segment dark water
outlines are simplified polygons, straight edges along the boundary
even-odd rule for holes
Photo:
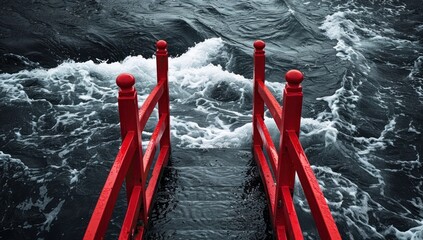
[[[268,87],[281,99],[283,76],[287,69],[297,68],[305,72],[303,114],[301,130],[301,139],[344,239],[423,239],[423,170],[421,161],[423,136],[423,1],[417,0],[280,1],[36,1],[3,1],[0,5],[0,203],[1,221],[0,239],[78,239],[82,235],[120,143],[116,98],[115,77],[122,72],[131,72],[136,76],[139,99],[144,100],[155,83],[154,42],[159,39],[166,39],[171,56],[169,73],[172,119],[172,144],[174,148],[247,148],[251,145],[252,79],[252,42],[258,38],[266,41]],[[299,189],[296,200],[300,216],[306,216],[309,209]],[[110,226],[111,232],[119,228],[119,215],[124,209],[123,199]],[[306,239],[316,239],[315,231],[306,225]],[[266,119],[272,134],[276,135],[276,128],[270,119]],[[142,138],[147,141],[153,126],[153,121]],[[304,222],[309,222],[308,217],[301,217]]]
[[[164,171],[162,184],[157,193],[156,204],[151,215],[149,228],[145,235],[146,239],[268,239],[272,239],[272,232],[264,190],[258,170],[250,150],[214,148],[210,149],[173,149],[172,158]]]

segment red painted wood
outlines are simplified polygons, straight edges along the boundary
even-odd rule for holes
[[[340,239],[338,230],[312,171],[305,156],[298,138],[300,127],[303,94],[301,84],[304,75],[298,70],[289,70],[285,77],[287,82],[285,86],[283,98],[283,106],[281,107],[264,83],[264,42],[259,40],[254,43],[255,50],[254,55],[254,77],[253,108],[253,148],[255,159],[259,168],[269,202],[271,217],[276,239],[303,239],[303,237],[292,199],[296,171],[298,171],[307,199],[311,199],[309,203],[318,228],[321,239]],[[263,118],[264,106],[267,106],[278,127],[280,134],[279,149],[277,153],[273,141],[265,124]],[[263,144],[268,154],[271,170],[268,164],[263,151]],[[295,138],[297,142],[293,145],[291,138]],[[273,179],[271,168],[274,174]]]
[[[137,230],[135,237],[132,239],[137,240],[142,240],[143,238],[143,236],[145,228],[144,226],[139,226],[138,225]]]
[[[137,93],[134,87],[135,79],[132,75],[125,73],[118,76],[116,82],[119,87],[119,94],[118,101],[121,131],[123,143],[99,199],[87,229],[84,239],[102,239],[105,233],[121,186],[126,178],[126,191],[128,202],[128,207],[121,231],[119,239],[142,239],[149,215],[154,197],[163,168],[167,163],[170,153],[170,124],[168,80],[168,55],[165,41],[161,40],[157,42],[157,75],[158,83],[139,110],[138,107]],[[142,152],[141,139],[142,132],[156,104],[159,109],[159,120],[151,138],[144,157]],[[147,177],[159,142],[160,142],[160,152],[152,173],[148,186],[146,186]],[[124,151],[126,156],[121,156]]]
[[[127,131],[132,131],[135,133],[136,145],[136,152],[134,157],[132,160],[130,168],[126,174],[125,181],[127,200],[129,203],[134,186],[138,185],[145,186],[145,183],[143,175],[142,155],[143,157],[141,133],[139,122],[139,114],[137,93],[134,87],[135,79],[131,74],[124,73],[117,76],[116,82],[119,87],[118,104],[120,122],[122,139],[123,139]],[[141,221],[146,222],[147,218],[145,208],[145,200],[142,196],[142,201],[139,218]],[[144,188],[143,186],[141,195],[144,196]]]
[[[280,131],[279,152],[278,171],[276,174],[276,178],[277,186],[281,187],[284,186],[289,187],[291,193],[293,192],[295,177],[295,170],[292,161],[287,154],[286,131],[291,130],[295,131],[298,135],[299,132],[302,106],[302,88],[300,85],[303,79],[302,73],[297,70],[290,70],[286,75],[287,84],[285,86],[283,100],[282,124],[277,126]],[[282,207],[275,209],[276,214],[275,224],[283,218],[284,214]],[[280,191],[281,188],[277,188],[279,189],[276,193],[276,201],[282,201],[282,194]]]
[[[121,187],[136,150],[135,132],[129,131],[124,139],[121,147],[118,153],[102,191],[98,200],[84,236],[84,240],[95,239],[100,239],[105,233],[113,211],[113,208],[115,204]]]
[[[270,207],[269,210],[271,214],[272,219],[273,219],[274,213],[273,211],[275,203],[274,201],[275,197],[275,185],[272,174],[261,147],[257,145],[253,147],[254,151],[255,160],[258,166],[260,171],[260,175],[265,186],[265,190],[268,198]]]
[[[255,51],[254,52],[254,68],[253,72],[254,76],[253,75],[254,80],[253,101],[253,146],[257,145],[262,147],[263,145],[257,129],[256,116],[260,116],[263,120],[264,114],[264,103],[259,94],[258,90],[258,86],[259,82],[264,83],[265,79],[265,52],[264,50],[265,44],[262,40],[257,40],[254,44]]]
[[[151,177],[148,186],[146,190],[146,204],[147,213],[150,214],[155,192],[157,191],[158,184],[164,168],[167,164],[170,152],[170,148],[167,146],[162,146],[160,150],[159,157],[158,155],[157,161],[153,169]]]
[[[287,230],[287,234],[289,237],[289,239],[303,239],[303,237],[302,233],[296,212],[294,206],[293,201],[290,190],[287,186],[282,186],[280,190],[282,194],[282,200],[285,224]]]
[[[124,240],[132,238],[135,234],[136,226],[142,199],[141,197],[142,187],[140,186],[134,186],[128,206],[124,220],[119,237],[119,240]]]
[[[141,133],[143,131],[148,120],[153,110],[162,96],[164,91],[164,84],[162,83],[156,86],[151,92],[139,110],[139,119],[140,129]]]
[[[278,127],[282,124],[282,108],[276,99],[265,85],[263,82],[258,82],[257,87],[258,85],[258,91],[261,97],[268,108]]]
[[[163,84],[163,88],[164,90],[163,95],[158,102],[159,116],[166,115],[167,121],[167,127],[164,132],[160,144],[162,146],[166,146],[170,147],[170,108],[168,78],[168,60],[167,43],[163,40],[159,40],[156,45],[157,47],[156,55],[157,69],[157,77],[158,85]]]
[[[165,131],[168,124],[167,122],[168,118],[167,119],[167,114],[163,114],[160,118],[152,135],[144,155],[143,161],[144,167],[143,165],[144,176],[147,176],[148,174],[155,155],[156,149]]]
[[[264,122],[261,118],[257,117],[256,119],[257,123],[257,128],[269,157],[270,157],[269,161],[271,164],[273,173],[277,172],[278,160],[278,153],[274,145],[273,141],[267,128]]]
[[[99,239],[103,237],[110,219],[119,190],[125,177],[128,200],[128,208],[122,228],[120,239],[142,239],[154,197],[163,168],[167,163],[170,153],[170,122],[168,82],[168,63],[167,42],[160,40],[157,44],[157,75],[158,83],[139,111],[137,105],[137,95],[134,87],[135,79],[131,74],[121,74],[117,79],[117,83],[120,87],[118,100],[121,125],[121,134],[124,141],[101,194],[85,235],[84,239]],[[279,106],[276,100],[264,84],[265,62],[264,50],[265,45],[263,41],[255,41],[255,45],[254,62],[253,148],[255,159],[259,168],[269,202],[271,217],[277,239],[299,239],[303,238],[293,203],[292,194],[294,183],[295,171],[297,171],[306,196],[313,214],[321,239],[340,239],[339,233],[319,186],[298,139],[301,115],[302,99],[302,89],[300,85],[303,79],[302,73],[297,70],[291,70],[286,75],[287,83],[284,90],[283,107]],[[151,138],[144,157],[142,152],[141,141],[141,132],[156,104],[159,104],[159,120]],[[265,103],[269,109],[276,122],[281,133],[279,151],[277,152],[263,119]],[[153,162],[153,157],[160,142],[160,151],[148,185],[145,190],[146,177]],[[270,168],[263,152],[263,144],[270,158]],[[137,224],[140,219],[142,224]]]
[[[321,239],[341,239],[338,230],[325,199],[317,180],[302,147],[297,135],[295,131],[288,131],[288,148],[289,156],[292,157],[303,189],[309,205]]]
[[[276,239],[281,240],[287,240],[286,232],[285,227],[284,225],[280,225],[276,226]]]

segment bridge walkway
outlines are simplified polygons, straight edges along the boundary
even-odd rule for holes
[[[258,170],[250,150],[230,149],[172,149],[172,155],[164,171],[150,219],[148,228],[145,237],[147,239],[272,239],[271,230],[271,225],[268,221],[269,217],[265,194]]]

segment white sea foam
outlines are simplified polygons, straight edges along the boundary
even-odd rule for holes
[[[394,146],[393,141],[385,136],[389,133],[394,132],[397,116],[394,116],[385,126],[383,130],[378,138],[372,137],[354,137],[353,139],[358,142],[357,146],[355,148],[355,152],[356,158],[361,164],[367,172],[373,176],[378,180],[378,184],[371,186],[374,188],[379,189],[381,195],[384,195],[384,191],[385,182],[381,170],[376,167],[372,161],[379,158],[373,158],[371,153],[378,151],[383,150],[389,145]]]
[[[305,137],[323,135],[325,144],[326,147],[331,144],[335,142],[336,142],[337,138],[338,131],[334,125],[334,122],[330,121],[323,121],[319,119],[306,118],[302,118],[301,121],[301,132],[302,130],[301,136],[307,136]]]
[[[362,239],[383,239],[383,235],[376,230],[370,223],[370,219],[369,215],[372,215],[374,211],[386,211],[383,207],[373,200],[369,194],[360,189],[357,185],[341,174],[334,172],[331,168],[324,166],[312,166],[324,195],[335,219],[341,219],[342,223],[348,225],[351,231],[359,233]],[[310,212],[310,208],[306,201],[302,200],[305,196],[299,191],[294,192],[297,196],[294,198],[303,211]],[[354,239],[352,235],[350,239]]]
[[[398,201],[395,206],[404,210],[407,214],[402,214],[398,212],[393,212],[387,209],[372,198],[369,194],[358,187],[357,185],[341,174],[334,172],[331,168],[324,166],[312,166],[328,204],[335,219],[339,218],[348,225],[352,232],[356,232],[360,234],[360,239],[385,239],[387,235],[393,235],[400,239],[421,239],[423,232],[423,226],[421,220],[409,219],[410,212],[403,207]],[[415,223],[416,226],[402,232],[393,226],[380,227],[376,228],[371,222],[371,218],[376,218],[377,222],[380,214],[384,214],[403,215],[404,218]],[[300,199],[303,198],[299,192],[296,192],[299,196],[295,199],[304,211],[309,212],[309,205]],[[421,198],[413,199],[413,204],[421,208]],[[354,239],[352,235],[349,238]]]
[[[47,232],[50,231],[50,227],[53,221],[57,219],[57,217],[61,210],[63,205],[65,202],[65,200],[61,200],[58,205],[49,212],[45,213],[44,215],[46,219],[43,224],[41,228],[41,230],[46,230]]]
[[[0,74],[3,89],[7,89],[7,97],[13,101],[25,101],[31,104],[37,101],[44,101],[49,103],[51,108],[55,110],[53,114],[54,123],[49,128],[58,134],[41,134],[39,128],[46,123],[46,119],[50,116],[42,115],[33,124],[34,131],[31,135],[20,136],[16,138],[26,145],[36,145],[40,138],[45,139],[55,137],[60,137],[60,129],[80,125],[69,132],[74,136],[85,136],[67,144],[59,149],[45,149],[51,153],[56,153],[61,159],[66,160],[70,153],[76,148],[93,137],[92,128],[103,129],[117,126],[91,120],[96,118],[96,112],[81,111],[81,109],[90,109],[94,103],[101,107],[103,101],[109,104],[102,107],[117,108],[115,103],[117,88],[114,82],[116,76],[123,72],[128,72],[134,75],[137,80],[136,87],[138,91],[140,103],[145,99],[156,83],[156,66],[155,58],[146,58],[142,56],[129,56],[121,62],[108,63],[104,62],[96,63],[92,61],[80,63],[71,61],[65,62],[52,69],[36,69],[28,71],[22,71],[16,74]],[[184,116],[172,115],[172,133],[179,147],[227,147],[244,145],[249,143],[249,139],[251,116],[251,109],[245,99],[251,99],[252,91],[252,80],[230,72],[212,63],[221,53],[225,43],[219,38],[212,38],[199,43],[180,56],[169,58],[169,85],[171,100],[180,107],[190,107],[204,117],[189,120]],[[29,79],[36,79],[41,91],[45,92],[46,98],[36,99],[29,95],[24,83]],[[234,91],[227,93],[229,99],[234,94],[240,94],[234,98],[232,106],[225,104],[225,100],[214,99],[214,91],[222,84],[222,92],[230,88]],[[283,83],[267,82],[266,84],[279,100],[282,96]],[[71,183],[77,182],[77,175],[78,169],[68,169]],[[152,133],[147,129],[146,136]],[[53,95],[51,101],[48,95]],[[52,104],[52,100],[59,102]],[[144,138],[145,144],[148,138]],[[57,164],[63,166],[63,162]],[[229,117],[232,122],[228,122]],[[206,118],[206,123],[202,122]]]
[[[407,230],[403,231],[400,230],[392,226],[391,225],[385,233],[387,234],[390,233],[395,235],[397,239],[404,240],[418,240],[423,239],[423,220],[422,220],[417,224],[420,226],[413,227]]]
[[[30,197],[16,206],[16,208],[21,210],[25,212],[25,211],[29,211],[35,209],[43,214],[46,220],[41,224],[40,229],[44,231],[50,231],[50,227],[52,223],[57,217],[65,201],[66,200],[61,200],[56,207],[50,210],[47,206],[52,203],[53,197],[48,197],[48,190],[46,186],[42,185],[39,189],[39,197],[34,200]]]
[[[388,132],[392,132],[395,128],[396,122],[396,117],[393,117],[384,128],[384,130],[383,130],[378,138],[372,137],[354,137],[354,138],[361,146],[365,146],[365,149],[357,152],[360,155],[366,155],[370,153],[372,151],[381,150],[385,149],[388,144],[392,146],[394,145],[392,141],[388,139],[384,138]]]
[[[374,48],[387,43],[395,45],[410,44],[410,41],[396,38],[396,31],[390,27],[377,28],[366,23],[367,16],[372,13],[367,7],[363,7],[352,0],[346,3],[337,6],[336,11],[326,16],[320,28],[329,39],[336,40],[334,48],[337,52],[337,56],[352,66],[350,70],[346,71],[342,77],[341,85],[333,95],[321,97],[317,99],[327,102],[330,111],[325,111],[318,114],[318,120],[324,122],[333,127],[358,143],[354,145],[356,158],[365,171],[377,178],[379,183],[376,187],[380,187],[382,195],[383,192],[384,181],[380,170],[371,162],[374,160],[371,153],[385,149],[389,145],[393,146],[393,141],[386,137],[388,133],[394,132],[396,125],[396,120],[397,116],[391,116],[379,137],[370,137],[358,135],[357,126],[354,125],[354,121],[342,117],[342,115],[355,116],[355,109],[361,98],[360,86],[367,81],[367,77],[371,70],[371,66],[363,53],[369,48]],[[377,3],[383,5],[392,10],[391,14],[394,15],[403,10],[402,7],[397,7],[389,2],[381,3]],[[377,91],[375,98],[381,108],[387,109],[386,102],[382,96],[383,92]],[[398,97],[397,100],[398,104],[402,104]],[[334,140],[337,132],[331,131],[335,135]]]
[[[319,98],[317,100],[327,101],[330,111],[319,114],[319,119],[326,121],[333,121],[337,123],[336,125],[348,131],[348,135],[354,134],[356,127],[351,123],[340,118],[340,112],[346,112],[352,116],[357,103],[361,98],[360,88],[363,82],[367,82],[367,76],[372,71],[371,67],[372,65],[366,58],[364,53],[371,49],[382,47],[387,45],[398,46],[402,46],[412,44],[408,39],[402,39],[395,30],[391,28],[389,24],[381,22],[383,26],[367,24],[367,22],[372,13],[372,7],[362,5],[354,0],[334,6],[335,11],[327,15],[319,28],[329,39],[336,40],[334,48],[337,52],[337,56],[342,60],[346,61],[351,68],[342,76],[341,86],[332,95]],[[402,3],[394,1],[373,1],[375,11],[380,6],[389,12],[386,16],[391,18],[403,11],[405,7]],[[386,102],[376,96],[381,108],[386,108]],[[400,99],[397,99],[399,105],[403,104]],[[418,64],[418,60],[414,65]]]
[[[356,10],[352,10],[348,8],[342,8],[334,13],[327,16],[319,28],[323,31],[329,39],[338,40],[334,48],[337,52],[337,56],[343,60],[359,65],[362,73],[367,73],[370,69],[366,62],[366,60],[359,50],[361,43],[361,37],[358,31],[364,31],[371,32],[370,30],[362,28],[355,20],[362,12]],[[330,112],[326,111],[322,112],[318,115],[318,120],[324,122],[331,122],[330,125],[335,128],[336,127],[340,128],[349,132],[346,134],[353,134],[356,130],[356,126],[350,122],[343,120],[340,116],[340,112],[345,111],[352,113],[361,97],[361,93],[357,90],[362,83],[362,80],[356,76],[355,72],[347,71],[342,77],[341,85],[339,89],[337,89],[333,95],[317,98],[317,100],[321,100],[327,102]],[[334,136],[330,138],[336,140],[336,136],[337,132],[331,131]]]
[[[407,39],[402,39],[402,35],[390,27],[389,21],[382,21],[378,24],[372,25],[367,22],[372,13],[372,9],[367,6],[362,6],[356,1],[348,1],[332,8],[336,10],[326,16],[320,28],[329,39],[334,40],[334,48],[336,52],[336,56],[344,62],[348,69],[342,77],[340,87],[331,95],[316,99],[327,102],[329,109],[318,114],[317,121],[336,129],[325,133],[333,133],[335,141],[339,132],[356,142],[353,147],[354,160],[358,161],[360,168],[376,178],[378,183],[368,187],[380,191],[380,195],[384,196],[385,182],[384,175],[379,167],[381,163],[400,165],[403,167],[397,171],[414,170],[422,166],[419,160],[409,161],[400,161],[396,159],[391,164],[389,160],[377,158],[377,154],[384,150],[389,146],[394,146],[394,141],[399,115],[388,114],[388,119],[383,130],[375,137],[361,136],[353,122],[342,117],[346,115],[355,116],[354,111],[361,98],[361,84],[366,83],[368,76],[372,73],[374,64],[365,57],[375,49],[382,49],[388,46],[400,49],[408,46],[412,48],[415,43]],[[337,179],[337,183],[325,195],[337,192],[338,196],[331,196],[331,199],[341,198],[345,190],[354,193],[355,202],[344,200],[328,204],[333,207],[342,206],[335,211],[335,219],[338,214],[342,221],[346,221],[350,228],[358,232],[362,239],[383,239],[386,235],[395,236],[400,239],[422,239],[422,226],[414,227],[406,231],[401,231],[392,226],[384,232],[370,225],[369,216],[375,217],[374,211],[388,211],[371,199],[370,195],[360,190],[354,183],[351,190],[351,182],[347,181],[341,176],[332,173],[325,177],[316,176],[320,179]],[[421,59],[418,58],[411,69],[409,77],[414,89],[419,97],[418,101],[422,102]],[[386,90],[392,93],[398,106],[405,107],[405,103],[397,93],[385,89],[381,86],[377,86],[379,89],[374,99],[380,107],[388,112],[389,101],[385,101],[386,97],[382,91]],[[390,19],[404,11],[404,3],[392,1],[371,1],[378,6],[382,5]],[[408,131],[417,134],[421,133],[410,123]],[[419,159],[418,151],[416,151],[417,159]],[[418,204],[417,199],[413,204]],[[325,184],[323,188],[329,188]],[[318,168],[318,172],[323,170]]]
[[[70,174],[70,184],[72,185],[78,182],[79,180],[80,175],[84,173],[86,168],[84,168],[80,170],[75,169],[71,169],[69,170]]]
[[[344,8],[339,7],[340,10],[327,16],[319,28],[324,31],[327,37],[333,40],[338,40],[334,48],[337,52],[337,55],[340,59],[351,62],[359,66],[362,73],[367,74],[370,68],[367,63],[367,61],[360,51],[360,47],[362,40],[362,36],[357,32],[365,32],[370,35],[374,36],[375,34],[369,29],[360,26],[356,20],[363,12],[356,10],[352,10],[348,7]],[[323,112],[319,114],[319,119],[325,121],[332,121],[336,122],[342,127],[350,131],[350,134],[356,131],[356,126],[339,118],[339,111],[353,111],[362,94],[358,91],[358,87],[362,84],[362,80],[358,78],[354,72],[346,72],[342,77],[341,85],[339,89],[337,89],[333,95],[318,98],[317,100],[322,100],[327,102],[331,112]]]
[[[326,17],[319,29],[323,30],[328,38],[333,40],[337,40],[337,44],[333,47],[337,52],[337,56],[343,60],[353,61],[355,62],[359,61],[363,66],[365,71],[369,67],[366,63],[365,58],[360,51],[360,49],[362,42],[362,36],[357,32],[365,33],[370,36],[377,36],[377,34],[371,30],[364,26],[360,26],[358,22],[355,21],[363,12],[356,10],[352,10],[347,8],[336,12],[327,16]]]
[[[197,44],[191,48],[185,53],[178,57],[172,58],[170,61],[170,68],[172,68],[176,71],[185,70],[183,69],[201,68],[208,65],[209,63],[217,57],[221,49],[224,45],[222,38],[211,38]]]
[[[181,120],[175,117],[171,122],[176,130],[172,131],[173,136],[181,140],[180,145],[185,147],[194,148],[219,148],[236,147],[245,146],[247,142],[251,142],[250,138],[252,133],[250,123],[231,131],[227,125],[223,124],[221,120],[217,117],[216,117],[214,126],[201,127],[198,123],[185,120]]]
[[[419,135],[421,134],[421,132],[417,130],[415,126],[413,125],[413,121],[410,121],[408,131]]]
[[[20,159],[14,158],[9,154],[7,154],[2,151],[0,151],[0,163],[4,164],[5,163],[11,163],[16,164],[23,168],[23,171],[21,172],[25,172],[29,169]]]
[[[419,56],[414,62],[413,66],[410,71],[410,73],[408,76],[408,77],[411,81],[411,83],[414,89],[418,96],[419,100],[422,105],[423,101],[423,56]]]

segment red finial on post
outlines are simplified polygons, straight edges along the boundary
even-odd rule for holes
[[[135,80],[134,76],[128,73],[121,73],[116,79],[116,83],[119,87],[120,88],[120,92],[125,92],[123,93],[131,92],[135,90],[134,88]]]
[[[294,70],[290,70],[286,73],[285,78],[288,83],[288,87],[292,88],[296,88],[300,85],[304,78],[303,74],[299,70],[293,69]]]
[[[302,73],[298,70],[294,69],[295,70],[290,70],[286,73],[285,78],[287,82],[285,89],[288,92],[302,92],[302,88],[300,84],[302,83],[304,77]]]
[[[167,42],[163,40],[159,40],[158,42],[157,40],[156,46],[158,51],[160,50],[164,50],[166,51],[167,46]]]
[[[261,40],[256,40],[254,43],[255,52],[256,51],[262,51],[265,47],[265,42]]]
[[[167,42],[163,40],[159,40],[156,44],[157,49],[156,53],[157,75],[159,81],[163,79],[162,78],[166,77],[167,80],[168,64],[168,57],[167,46]]]

